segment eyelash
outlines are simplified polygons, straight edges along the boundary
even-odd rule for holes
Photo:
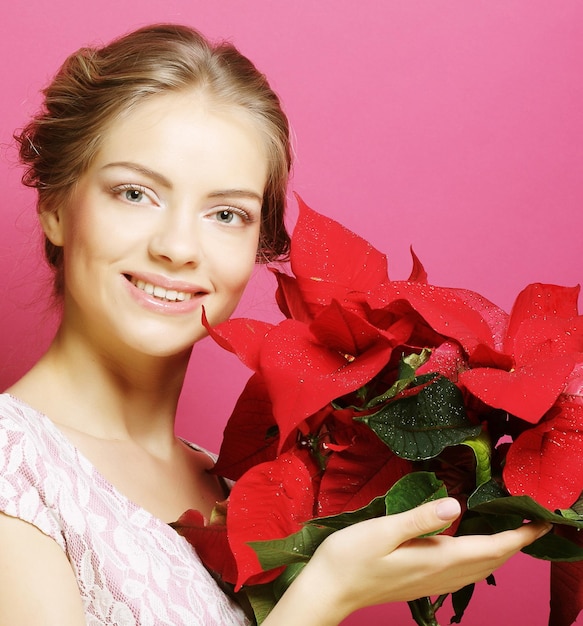
[[[216,215],[220,215],[222,213],[229,212],[240,217],[245,223],[252,223],[255,221],[255,217],[243,208],[235,205],[228,205],[226,207],[216,211]]]
[[[115,195],[119,196],[128,191],[135,191],[140,193],[144,196],[150,199],[147,188],[141,185],[135,184],[123,184],[111,188],[111,192]]]
[[[243,222],[247,224],[254,223],[256,219],[255,215],[249,212],[244,208],[240,206],[230,204],[219,210],[214,213],[217,217],[220,213],[229,212],[241,218]],[[114,186],[110,190],[114,195],[121,196],[124,192],[131,191],[135,191],[140,193],[151,201],[149,189],[139,184],[131,183]],[[131,202],[128,198],[126,201]],[[140,203],[136,201],[135,204]]]

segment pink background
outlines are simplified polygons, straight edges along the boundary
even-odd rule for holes
[[[581,280],[580,242],[583,228],[583,4],[578,0],[400,0],[102,0],[93,3],[76,0],[4,2],[0,30],[2,96],[0,100],[0,183],[1,187],[0,240],[2,322],[0,326],[0,387],[5,387],[18,377],[44,349],[53,331],[47,275],[39,266],[39,249],[32,194],[19,186],[20,172],[10,134],[37,108],[39,91],[69,51],[88,43],[105,41],[131,28],[154,21],[180,21],[197,27],[211,37],[232,39],[269,77],[285,103],[296,135],[297,158],[292,186],[314,208],[341,221],[388,253],[392,278],[406,278],[410,267],[408,246],[412,243],[435,284],[473,288],[508,309],[519,290],[534,281],[573,285]],[[223,426],[249,372],[206,339],[195,350],[179,414],[179,433],[217,450]],[[545,625],[548,602],[547,565],[519,556],[497,573],[497,588],[479,584],[464,625]],[[261,269],[240,308],[241,314],[273,319],[272,284]],[[368,609],[350,618],[345,624],[409,624],[408,609],[404,606]],[[447,623],[451,612],[445,609],[442,622]]]

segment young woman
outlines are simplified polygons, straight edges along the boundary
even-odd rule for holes
[[[256,261],[277,258],[288,250],[283,214],[290,155],[288,125],[275,94],[252,64],[229,45],[212,46],[196,32],[177,25],[141,29],[101,49],[82,49],[67,60],[45,93],[45,108],[19,135],[26,184],[38,189],[38,212],[46,238],[46,258],[55,271],[55,292],[62,305],[62,322],[48,351],[29,372],[0,398],[0,623],[70,626],[112,624],[222,625],[247,623],[242,610],[219,589],[188,543],[167,525],[190,507],[207,514],[226,495],[224,485],[206,471],[213,463],[208,454],[174,436],[174,416],[192,346],[206,333],[200,319],[203,304],[211,325],[225,320],[235,309]],[[331,626],[362,606],[452,591],[482,578],[548,529],[536,524],[490,537],[419,538],[460,514],[456,500],[445,499],[404,514],[362,523],[333,535],[322,546],[265,622],[266,626]]]

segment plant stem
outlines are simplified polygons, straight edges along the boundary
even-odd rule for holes
[[[418,625],[419,626],[439,626],[435,614],[436,609],[440,606],[444,599],[439,598],[435,605],[432,603],[429,597],[424,597],[413,601],[408,602],[413,618]]]

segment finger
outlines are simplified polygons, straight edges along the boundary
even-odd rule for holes
[[[552,526],[551,524],[544,522],[531,522],[513,530],[504,531],[491,536],[494,541],[498,544],[498,548],[501,553],[512,552],[517,552],[537,539],[548,533]]]
[[[487,569],[489,573],[500,566],[520,550],[548,532],[550,525],[545,523],[530,523],[513,530],[504,531],[490,535],[469,535],[449,538],[448,554],[454,561],[458,559],[462,563],[465,555],[466,567],[474,568],[473,562],[481,564]]]
[[[403,523],[407,526],[407,539],[411,539],[437,531],[452,523],[461,513],[461,508],[459,502],[453,498],[444,498],[438,500],[426,503],[401,514]]]
[[[388,549],[392,550],[409,540],[441,530],[455,520],[461,514],[461,508],[459,502],[453,498],[445,498],[426,503],[408,511],[383,518],[377,518],[377,523],[383,523],[386,528],[390,529],[386,536],[389,542]]]

